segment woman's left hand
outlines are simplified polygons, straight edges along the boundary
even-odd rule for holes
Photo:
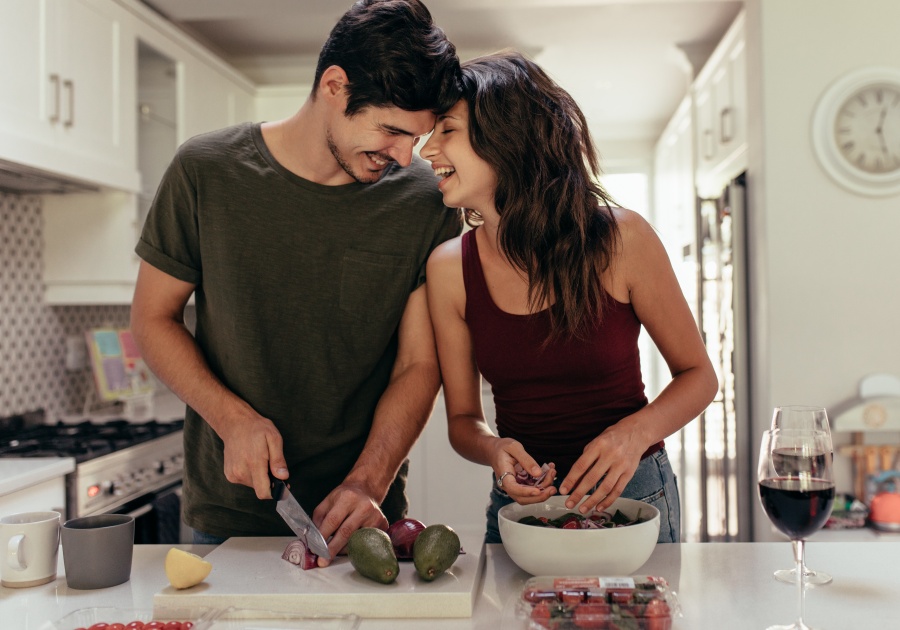
[[[583,453],[574,464],[560,486],[560,494],[569,494],[566,504],[567,508],[572,509],[586,496],[585,502],[578,509],[583,513],[589,513],[593,510],[601,511],[607,508],[619,497],[634,474],[647,447],[639,437],[637,433],[629,428],[627,423],[621,422],[607,429],[585,447]],[[588,495],[597,482],[601,482],[593,494]]]

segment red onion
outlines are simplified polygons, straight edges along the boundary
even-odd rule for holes
[[[413,555],[413,545],[420,532],[425,529],[424,524],[417,520],[409,518],[404,518],[390,525],[387,531],[394,549],[396,555],[398,559],[412,559]]]
[[[283,553],[282,558],[291,563],[299,566],[304,570],[312,569],[318,567],[318,556],[307,547],[303,540],[297,539],[288,544]]]

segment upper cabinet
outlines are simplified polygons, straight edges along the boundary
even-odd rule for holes
[[[184,137],[191,137],[198,134],[253,119],[254,93],[238,84],[231,78],[204,64],[198,59],[187,59],[184,65],[185,104]]]
[[[127,190],[137,190],[139,182],[135,151],[133,69],[135,55],[129,15],[108,0],[21,0],[0,4],[0,53],[5,61],[0,68],[0,158],[93,184]]]
[[[36,0],[17,0],[27,9],[23,13],[36,23],[29,33],[10,45],[2,36],[10,17],[22,21],[21,14],[0,3],[0,53],[9,53],[18,45],[27,47],[43,24],[56,24],[59,40],[27,56],[35,59],[33,71],[47,77],[45,88],[31,103],[44,113],[38,116],[0,89],[0,157],[75,177],[72,156],[77,148],[81,157],[95,153],[105,159],[107,173],[129,171],[130,177],[87,175],[78,177],[99,186],[97,191],[44,197],[44,299],[47,304],[130,304],[139,262],[133,251],[160,179],[180,143],[197,134],[254,119],[255,86],[217,58],[136,0]],[[37,127],[37,133],[21,132],[25,138],[40,137],[43,148],[31,164],[19,156],[5,157],[3,136],[13,134],[6,127]],[[26,122],[6,125],[7,112],[22,118]],[[24,71],[10,83],[21,90],[25,84]],[[55,109],[57,81],[59,85],[59,110]],[[75,68],[93,68],[84,77]],[[68,49],[78,49],[68,55],[56,53]],[[51,58],[61,58],[59,67],[51,63]],[[62,144],[72,142],[71,150]]]
[[[696,79],[693,86],[696,160],[696,185],[701,195],[714,195],[729,180],[746,169],[747,121],[746,61],[744,27],[744,13],[740,13]]]

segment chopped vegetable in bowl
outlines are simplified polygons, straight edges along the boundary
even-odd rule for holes
[[[613,528],[631,525],[643,522],[641,518],[641,510],[639,509],[635,518],[631,519],[619,510],[611,515],[607,512],[596,513],[586,516],[576,512],[567,513],[552,519],[547,517],[528,515],[519,519],[518,523],[529,525],[562,529],[590,529]]]

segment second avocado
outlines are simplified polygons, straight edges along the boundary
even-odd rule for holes
[[[427,526],[418,536],[413,546],[413,558],[416,571],[423,580],[430,581],[434,580],[453,565],[460,553],[461,547],[459,537],[451,527],[441,524]]]

